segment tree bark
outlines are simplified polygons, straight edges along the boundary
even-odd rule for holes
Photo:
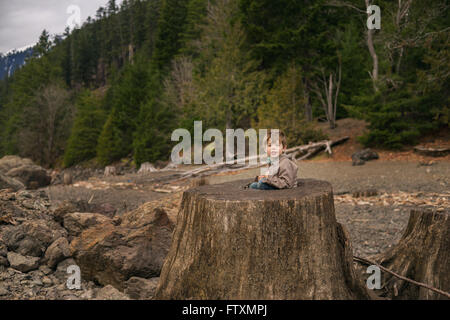
[[[384,267],[403,276],[439,289],[446,292],[450,292],[450,210],[439,212],[430,209],[422,210],[418,210],[412,209],[410,215],[408,224],[401,239],[398,244],[386,252],[376,257],[376,260]],[[387,274],[383,279],[385,289],[389,297],[393,299],[448,299],[447,297],[422,287],[417,286],[394,277],[391,275]]]
[[[192,188],[184,193],[170,250],[162,268],[159,286],[154,299],[370,299],[365,287],[355,273],[352,262],[352,251],[346,230],[336,221],[332,189],[328,181],[298,180],[298,186],[292,189],[264,191],[243,188],[249,181],[239,181],[216,185],[209,185]]]

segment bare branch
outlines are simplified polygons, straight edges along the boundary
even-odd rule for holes
[[[330,1],[326,3],[325,2],[325,6],[341,7],[345,7],[350,8],[359,12],[362,13],[366,14],[366,10],[359,9],[359,8],[349,3],[342,1]]]

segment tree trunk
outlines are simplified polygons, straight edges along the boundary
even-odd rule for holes
[[[306,102],[305,107],[305,115],[306,119],[308,122],[312,122],[313,120],[312,107],[311,103],[310,96],[308,89],[305,89],[305,98]]]
[[[378,57],[376,52],[375,49],[373,41],[373,36],[374,30],[368,29],[367,32],[367,39],[366,37],[368,49],[371,56],[372,57],[373,65],[372,73],[370,73],[372,79],[373,85],[375,91],[378,91],[377,85],[378,77]],[[370,6],[370,1],[366,0],[366,8]]]
[[[239,181],[216,185],[209,185],[192,188],[184,193],[170,250],[162,268],[160,283],[154,299],[370,299],[361,280],[356,276],[352,262],[352,251],[345,229],[337,222],[335,217],[332,187],[327,181],[308,180],[298,180],[298,186],[293,189],[266,191],[242,188],[250,181]]]
[[[402,237],[398,244],[385,253],[379,255],[376,259],[381,265],[398,274],[447,292],[450,292],[450,210],[439,212],[428,209],[429,210],[411,210],[409,221]],[[430,290],[415,285],[386,274],[383,279],[385,288],[392,299],[447,299],[446,297]]]

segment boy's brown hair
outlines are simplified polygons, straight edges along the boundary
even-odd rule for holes
[[[285,135],[283,131],[281,130],[277,130],[278,132],[279,137],[279,141],[283,148],[287,148],[287,140]],[[266,138],[266,144],[268,140],[271,139],[272,133],[272,132],[275,133],[275,129],[268,129],[267,135]]]

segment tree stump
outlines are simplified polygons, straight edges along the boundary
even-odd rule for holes
[[[67,173],[64,173],[63,177],[63,181],[64,185],[71,185],[73,181],[72,176],[70,173],[66,172]]]
[[[117,172],[116,167],[112,166],[106,166],[104,171],[104,175],[105,177],[112,176],[116,176],[117,174]]]
[[[155,299],[370,299],[365,287],[353,269],[352,252],[345,229],[336,221],[331,183],[309,179],[299,180],[297,188],[281,190],[266,190],[242,189],[249,181],[240,181],[221,184],[200,186],[184,192],[170,250],[162,268],[160,280]]]
[[[438,212],[432,209],[420,210],[413,209],[410,213],[410,217],[406,228],[398,244],[386,252],[377,256],[376,259],[382,266],[400,275],[428,285],[446,292],[450,292],[450,210]],[[444,296],[427,289],[399,279],[384,272],[383,277],[384,288],[388,293],[388,297],[395,299],[449,299]]]
[[[147,162],[146,162],[144,163],[143,163],[138,171],[138,174],[147,174],[149,173],[158,171],[151,163]]]

